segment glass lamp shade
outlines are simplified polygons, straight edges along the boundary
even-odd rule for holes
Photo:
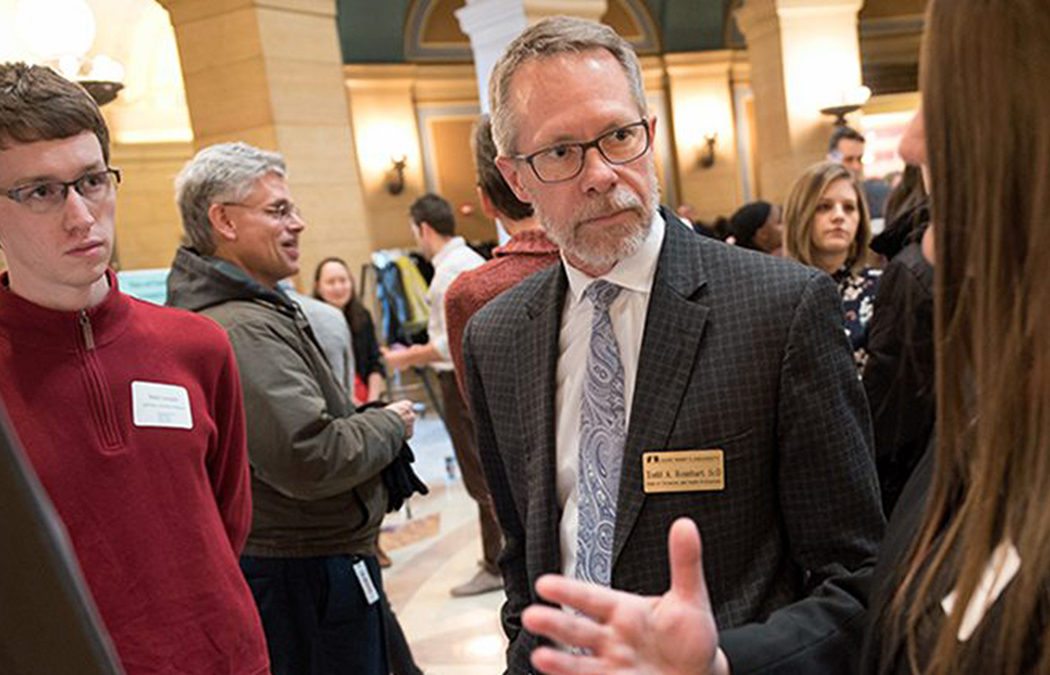
[[[74,57],[78,59],[88,52],[95,38],[96,26],[92,11],[84,0],[20,0],[16,6],[15,21],[16,31],[25,47],[40,61],[58,61],[66,57]]]
[[[103,54],[98,54],[90,62],[90,69],[84,74],[84,79],[99,81],[123,82],[125,78],[125,70],[122,64],[114,59]]]

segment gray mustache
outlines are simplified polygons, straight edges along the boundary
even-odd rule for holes
[[[628,189],[618,186],[613,193],[603,196],[595,201],[587,202],[585,206],[577,215],[579,221],[594,219],[624,210],[631,210],[642,211],[643,203]]]

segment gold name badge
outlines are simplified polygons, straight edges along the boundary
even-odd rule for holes
[[[705,449],[703,450],[657,451],[645,452],[642,457],[643,469],[643,489],[646,494],[661,493],[709,491],[721,491],[725,488],[724,454],[723,449]]]

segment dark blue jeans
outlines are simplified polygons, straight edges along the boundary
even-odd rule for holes
[[[363,560],[377,592],[383,594],[379,565],[374,556],[340,556],[306,558],[270,558],[243,556],[240,563],[259,610],[267,642],[273,675],[385,675],[389,672],[386,649],[382,600],[369,604],[352,565]]]

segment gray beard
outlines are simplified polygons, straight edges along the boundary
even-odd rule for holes
[[[575,215],[578,222],[620,210],[631,208],[638,210],[641,215],[641,224],[611,246],[599,248],[582,245],[578,240],[575,228],[561,228],[553,222],[538,203],[533,204],[537,215],[545,230],[548,238],[560,248],[564,254],[593,269],[607,269],[635,253],[648,237],[659,202],[659,188],[654,169],[650,171],[648,176],[650,203],[644,204],[625,188],[619,185],[612,194],[592,203]]]

